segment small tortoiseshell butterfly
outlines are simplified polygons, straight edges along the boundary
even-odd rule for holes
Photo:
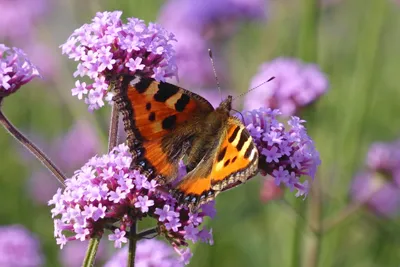
[[[134,158],[134,163],[153,176],[162,184],[169,184],[172,188],[173,193],[180,202],[188,204],[189,208],[194,208],[213,199],[220,192],[243,182],[256,174],[258,163],[258,152],[251,136],[241,121],[230,114],[232,102],[232,96],[228,96],[216,109],[205,99],[194,93],[169,83],[163,82],[158,82],[151,78],[145,78],[137,76],[123,76],[116,87],[116,94],[114,100],[122,114],[129,148]],[[184,158],[188,173],[175,186],[171,184],[177,176],[179,163]]]

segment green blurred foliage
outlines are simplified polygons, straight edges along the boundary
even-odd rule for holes
[[[334,5],[318,8],[312,8],[313,0],[270,0],[269,15],[265,22],[244,24],[237,35],[226,44],[225,53],[232,79],[231,85],[236,92],[244,92],[248,87],[250,79],[256,72],[259,64],[279,56],[293,56],[318,63],[330,79],[330,91],[314,106],[304,114],[309,132],[314,140],[323,160],[317,176],[321,188],[321,196],[317,200],[322,206],[322,219],[333,218],[349,204],[348,190],[353,175],[362,165],[370,142],[381,140],[392,140],[399,137],[400,91],[398,71],[400,67],[399,45],[400,41],[400,7],[388,0],[344,0]],[[314,195],[304,201],[294,198],[292,192],[286,195],[287,202],[277,201],[264,204],[259,201],[260,179],[253,179],[245,185],[219,196],[217,202],[217,217],[208,223],[213,229],[215,244],[211,246],[202,244],[193,247],[194,256],[189,266],[311,266],[353,267],[398,266],[400,262],[400,235],[399,220],[378,218],[362,209],[355,212],[346,220],[322,235],[314,234],[307,225],[313,222]],[[91,121],[104,141],[104,146],[98,150],[104,152],[106,147],[109,106],[94,113],[87,113],[85,104],[70,95],[70,89],[75,85],[72,76],[75,65],[65,57],[61,57],[60,44],[64,42],[74,29],[89,21],[97,11],[112,10],[123,10],[125,17],[133,16],[149,21],[155,21],[163,1],[54,1],[52,13],[36,33],[59,57],[60,70],[51,81],[35,81],[4,101],[3,111],[15,125],[26,133],[38,133],[49,142],[68,129],[74,122],[83,117]],[[2,204],[0,211],[0,225],[21,223],[39,235],[47,258],[47,266],[58,266],[58,249],[53,238],[53,225],[48,207],[35,204],[29,197],[27,183],[31,170],[21,158],[21,146],[4,131],[0,129],[0,200]],[[291,206],[298,210],[303,217],[298,216]],[[311,264],[317,252],[317,264]]]

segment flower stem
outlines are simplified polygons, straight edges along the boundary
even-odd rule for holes
[[[307,223],[308,222],[303,219],[307,209],[307,202],[305,201],[298,201],[296,210],[298,211],[299,215],[297,218],[295,228],[294,238],[293,243],[293,249],[292,262],[291,266],[295,267],[302,266],[302,237]]]
[[[111,116],[109,132],[108,149],[109,153],[118,143],[118,132],[119,114],[118,109],[115,103],[114,103],[112,107],[112,112]]]
[[[138,238],[137,233],[137,228],[136,230],[137,224],[135,220],[130,228],[129,235],[129,243],[128,258],[128,262],[127,267],[133,267],[135,266],[135,262],[136,246]]]
[[[318,32],[319,10],[319,0],[302,0],[302,4],[301,11],[302,12],[301,19],[300,34],[299,38],[298,55],[302,60],[306,61],[315,62],[317,59],[317,44]]]
[[[325,233],[332,229],[338,225],[343,222],[362,207],[372,198],[380,191],[380,188],[378,188],[372,191],[361,201],[353,202],[351,203],[342,210],[330,218],[325,219],[322,224],[322,231]]]
[[[308,255],[308,261],[306,266],[313,267],[318,267],[321,250],[321,246],[323,234],[322,227],[322,203],[321,190],[320,181],[316,180],[315,179],[311,193],[310,208],[310,222],[313,226],[315,230],[314,235]]]
[[[48,168],[50,172],[54,175],[61,184],[65,187],[65,183],[66,177],[56,165],[33,143],[26,137],[9,121],[1,110],[2,98],[0,98],[0,123],[9,133],[12,136],[17,140],[35,156],[44,166]]]
[[[83,264],[81,265],[84,267],[91,267],[94,265],[97,251],[98,249],[101,237],[102,236],[96,236],[92,238],[91,238],[89,242],[88,249],[87,249]]]

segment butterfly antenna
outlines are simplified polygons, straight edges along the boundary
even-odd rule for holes
[[[221,100],[222,102],[222,93],[219,81],[217,75],[215,66],[213,58],[211,49],[209,48],[208,50],[209,56],[212,66],[216,82],[218,89],[220,93]]]
[[[275,79],[274,75],[273,77],[270,78],[266,81],[265,81],[258,85],[239,95],[234,98],[233,100],[234,100],[241,97],[246,94],[256,89],[269,82]]]

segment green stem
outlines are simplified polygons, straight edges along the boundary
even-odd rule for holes
[[[313,267],[318,267],[321,250],[321,246],[323,234],[322,227],[322,202],[320,182],[316,179],[313,184],[313,188],[310,203],[310,221],[315,229],[315,234],[313,239],[311,245],[308,256],[308,261],[306,266]]]
[[[101,238],[101,236],[97,236],[90,239],[89,243],[84,260],[82,266],[85,267],[90,267],[94,266],[96,255],[99,245]]]
[[[54,175],[61,184],[65,187],[65,183],[66,177],[58,167],[32,142],[26,137],[9,121],[1,110],[2,98],[0,98],[0,123],[8,132],[12,136],[18,141],[34,155],[44,166],[48,168],[50,172]]]
[[[127,267],[133,267],[135,266],[135,262],[136,246],[138,238],[137,235],[137,231],[136,227],[137,227],[136,221],[135,221],[130,228],[129,237],[129,243],[128,258],[128,262]]]
[[[298,53],[298,57],[306,61],[315,62],[317,59],[317,42],[318,34],[319,8],[319,0],[302,0],[301,12],[300,33],[299,40]]]
[[[319,15],[318,0],[302,0],[302,7],[301,22],[298,51],[298,57],[306,61],[317,62],[317,53],[318,29]],[[307,223],[304,219],[307,208],[307,202],[299,201],[297,209],[300,216],[297,217],[294,236],[292,254],[292,266],[295,267],[302,266],[302,250],[303,248],[302,243],[303,239],[302,239]]]
[[[363,20],[359,23],[360,33],[358,40],[358,45],[356,57],[355,69],[352,83],[347,92],[347,96],[343,99],[351,106],[351,111],[347,114],[341,131],[342,135],[339,140],[344,147],[345,151],[352,153],[352,157],[343,157],[346,161],[345,165],[355,166],[359,159],[360,150],[363,146],[361,145],[364,127],[368,121],[368,113],[372,100],[372,90],[379,90],[379,86],[375,88],[371,86],[376,75],[376,62],[379,55],[379,45],[388,7],[387,1],[373,1],[366,1],[363,9],[364,15]],[[371,10],[373,10],[373,16],[371,16]]]
[[[296,220],[295,230],[294,234],[293,243],[292,254],[293,252],[292,258],[292,262],[291,266],[296,267],[302,266],[302,247],[303,249],[302,243],[303,239],[302,239],[305,228],[306,228],[307,222],[303,219],[307,209],[307,202],[305,201],[298,201],[296,210],[297,210],[299,215]]]

